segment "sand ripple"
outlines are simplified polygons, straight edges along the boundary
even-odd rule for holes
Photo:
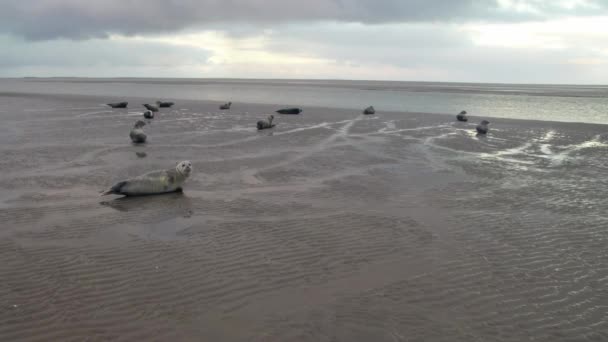
[[[16,99],[10,103],[33,102],[22,115],[8,115],[3,138],[0,184],[0,341],[65,341],[98,340],[191,341],[608,341],[608,204],[605,199],[608,143],[603,126],[494,120],[488,137],[476,137],[473,124],[454,123],[451,116],[379,112],[374,118],[343,110],[307,109],[302,116],[279,116],[275,130],[258,133],[251,124],[271,112],[274,107],[248,106],[244,111],[217,112],[217,104],[184,101],[179,110],[162,111],[147,128],[150,141],[145,147],[128,144],[128,126],[136,119],[127,112],[102,110],[103,99],[73,98]],[[196,170],[182,194],[130,199],[99,198],[96,192],[119,179],[169,165],[181,159],[191,159]],[[15,108],[0,108],[0,113],[14,113]]]

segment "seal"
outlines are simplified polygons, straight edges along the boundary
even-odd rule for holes
[[[275,116],[271,115],[270,114],[267,121],[261,120],[257,122],[257,130],[268,129],[276,126],[272,122]]]
[[[150,172],[137,177],[118,182],[108,189],[101,192],[101,196],[112,194],[130,196],[138,196],[160,194],[172,192],[182,191],[183,184],[190,175],[192,171],[192,165],[190,161],[182,161],[177,164],[175,168]]]
[[[230,102],[220,105],[219,109],[222,110],[229,110],[231,107],[232,102]]]
[[[275,112],[282,114],[291,114],[296,115],[301,113],[302,111],[302,109],[298,108],[286,108],[278,110]]]
[[[375,114],[375,110],[373,106],[368,106],[370,107],[365,108],[363,112],[364,115],[371,115]]]
[[[467,112],[464,110],[457,115],[457,120],[459,121],[466,122],[468,121]]]
[[[145,143],[147,138],[147,137],[142,128],[142,127],[146,125],[144,121],[140,120],[138,120],[135,124],[133,128],[130,132],[130,137],[133,143]]]
[[[108,103],[107,105],[111,107],[112,108],[127,108],[128,102],[119,102],[117,103]]]
[[[153,119],[154,117],[154,113],[151,111],[149,110],[143,113],[144,118],[149,119]]]
[[[161,108],[168,108],[173,106],[174,104],[174,102],[168,102],[160,101],[156,101],[158,107]]]
[[[482,120],[477,126],[476,129],[478,134],[483,134],[483,135],[487,134],[488,130],[489,130],[488,126],[490,123],[490,122],[486,120]]]
[[[154,105],[147,104],[143,104],[144,107],[149,110],[153,112],[157,112],[159,111],[159,107]]]

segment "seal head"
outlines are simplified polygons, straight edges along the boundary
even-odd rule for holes
[[[191,162],[187,160],[183,161],[182,161],[177,164],[176,169],[177,172],[182,175],[186,178],[191,174],[193,168]]]

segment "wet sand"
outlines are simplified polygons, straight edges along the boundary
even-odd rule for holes
[[[608,126],[492,118],[488,137],[477,137],[472,131],[481,117],[471,115],[469,123],[455,122],[455,115],[383,112],[379,105],[375,116],[364,116],[353,110],[305,108],[301,115],[275,115],[277,128],[257,132],[254,124],[280,106],[234,103],[230,111],[218,111],[219,102],[179,101],[172,109],[162,109],[146,127],[147,145],[131,145],[128,133],[149,99],[128,98],[129,109],[112,109],[102,104],[118,100],[85,96],[0,94],[0,280],[0,341],[449,341],[608,341]],[[156,169],[170,168],[183,158],[193,161],[194,171],[183,193],[139,198],[98,197],[98,192],[116,181]]]

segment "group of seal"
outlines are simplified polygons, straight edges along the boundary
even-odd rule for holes
[[[277,110],[276,109],[276,113],[288,115],[297,115],[303,112],[302,108],[293,107],[291,108],[285,108]],[[275,127],[275,124],[271,123],[275,116],[270,115],[267,121],[261,120],[257,122],[257,129],[260,130]],[[373,106],[369,106],[363,110],[363,115],[372,115],[376,112]],[[220,106],[220,109],[229,109],[231,102]]]
[[[159,110],[159,108],[169,108],[173,106],[174,104],[174,102],[170,102],[156,101],[156,105],[148,104],[143,104],[144,107],[148,110],[152,112],[158,112]]]
[[[130,132],[130,137],[133,143],[140,144],[146,142],[147,137],[143,130],[143,126],[147,125],[144,121],[138,120],[134,125]],[[143,113],[144,118],[149,119],[154,119],[154,113],[159,111],[159,108],[168,108],[174,105],[174,102],[160,101],[156,101],[156,105],[146,104],[142,105],[148,110]],[[106,104],[112,108],[127,108],[128,102],[118,102],[114,103]]]
[[[175,102],[166,102],[156,101],[157,105],[143,104],[143,105],[147,110],[143,114],[144,118],[149,119],[153,119],[155,115],[154,113],[158,112],[160,108],[164,108],[171,107]],[[135,143],[145,143],[146,139],[146,135],[144,133],[142,128],[145,124],[145,122],[138,120],[135,124],[134,128],[131,130],[130,134],[131,140]]]
[[[144,133],[143,128],[146,124],[143,120],[138,120],[134,125],[131,130],[129,135],[133,143],[137,144],[141,144],[146,142],[147,138],[146,134]],[[143,106],[148,110],[143,113],[144,118],[149,119],[154,119],[154,113],[159,111],[159,106],[164,108],[173,106],[175,102],[170,102],[156,101],[157,105],[143,104]],[[108,103],[107,105],[113,108],[126,108],[129,102],[118,102],[116,103]]]
[[[275,123],[274,125],[272,122],[274,118],[274,115],[270,115],[266,121],[262,120],[258,121],[256,125],[258,130],[268,129],[271,128],[275,127]],[[291,115],[297,115],[303,112],[304,111],[300,108],[294,107],[290,108],[285,108],[277,110],[275,112],[280,114]],[[227,103],[230,104],[232,103]]]
[[[182,191],[182,187],[185,181],[190,175],[192,171],[192,163],[186,160],[178,163],[176,167],[169,169],[149,172],[140,176],[121,181],[115,184],[108,189],[101,192],[101,195],[108,195],[112,194],[130,196],[137,196],[159,194],[171,192]],[[143,128],[146,124],[143,120],[138,120],[134,125],[129,134],[132,142],[136,144],[141,144],[146,142],[148,136],[144,133]],[[159,108],[167,108],[173,106],[173,102],[156,101],[156,105],[142,104],[147,110],[142,114],[146,119],[150,119],[154,118],[154,113],[159,111]],[[108,105],[113,108],[126,108],[128,102],[109,103]],[[136,152],[137,156],[141,158],[146,156],[145,152]]]
[[[486,120],[482,120],[476,127],[476,130],[478,134],[482,135],[486,135],[488,133],[489,129],[488,124],[489,126],[490,122]],[[468,120],[467,113],[464,109],[456,116],[457,120],[463,122],[467,122]]]
[[[168,108],[174,105],[174,102],[170,102],[156,101],[156,105],[147,104],[143,104],[143,106],[148,110],[142,114],[146,119],[150,119],[154,118],[154,113],[159,112],[159,108]]]
[[[172,102],[156,101],[156,105],[144,104],[143,105],[149,110],[157,113],[159,108],[168,108],[173,106],[175,102]],[[118,102],[116,103],[108,103],[107,105],[111,107],[112,108],[127,108],[128,102]]]
[[[182,186],[193,170],[192,165],[190,161],[182,161],[177,164],[175,168],[149,172],[140,176],[121,181],[115,184],[108,189],[101,192],[101,195],[107,195],[112,194],[130,196],[136,196],[158,194],[178,191],[182,191]],[[133,143],[146,143],[147,135],[143,132],[143,128],[146,124],[143,120],[138,120],[130,132],[130,137]],[[159,107],[170,107],[175,103],[157,101],[157,106],[148,104],[143,104],[148,110],[144,113],[144,117],[150,119],[154,117],[154,112],[158,112]],[[269,115],[267,119],[258,121],[256,125],[258,130],[269,129],[275,127],[274,121],[274,115]],[[487,134],[488,130],[489,121],[483,120],[476,128],[478,134]],[[303,110],[299,108],[285,108],[275,111],[281,114],[300,114]],[[468,122],[467,112],[463,110],[457,116],[457,121]],[[363,110],[363,115],[371,115],[375,114],[375,110],[373,106],[369,106]],[[126,102],[107,104],[114,108],[126,108],[127,104]],[[230,102],[220,105],[220,109],[225,110],[229,110],[232,103]]]

